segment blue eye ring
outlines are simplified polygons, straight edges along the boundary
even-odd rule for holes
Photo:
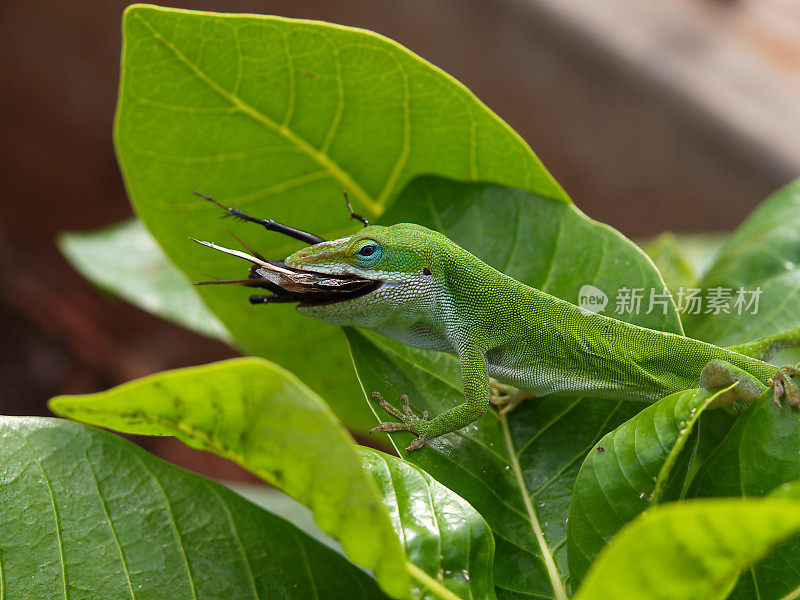
[[[358,248],[355,253],[357,261],[362,264],[372,264],[378,261],[382,254],[382,248],[378,243],[372,240],[365,240]]]

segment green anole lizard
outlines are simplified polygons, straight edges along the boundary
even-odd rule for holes
[[[772,366],[766,362],[777,350],[800,345],[800,328],[741,345],[724,348],[684,336],[637,326],[600,314],[587,312],[568,302],[524,284],[496,270],[436,231],[414,224],[371,226],[360,216],[366,227],[352,236],[330,241],[271,221],[256,219],[207,197],[237,218],[253,222],[313,244],[290,255],[281,263],[270,263],[251,249],[252,255],[200,242],[252,262],[250,279],[215,283],[236,283],[269,288],[277,295],[251,297],[251,303],[298,301],[297,312],[330,324],[371,329],[410,346],[456,354],[460,362],[464,402],[431,419],[414,414],[405,396],[400,410],[375,393],[381,407],[398,421],[382,422],[371,431],[388,432],[408,431],[418,436],[406,449],[417,450],[430,440],[469,425],[486,414],[492,397],[490,377],[536,397],[559,393],[651,402],[686,388],[736,386],[716,399],[713,407],[726,406],[740,397],[752,403],[771,385],[777,406],[784,393],[790,405],[800,409],[800,392],[790,376],[800,374],[800,368]],[[511,395],[511,406],[524,396]]]

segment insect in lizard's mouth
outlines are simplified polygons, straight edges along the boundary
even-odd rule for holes
[[[230,249],[208,242],[194,240],[203,245],[247,260],[252,262],[247,279],[231,280],[216,279],[197,283],[194,285],[207,285],[234,284],[265,289],[273,293],[269,295],[251,295],[249,300],[253,304],[298,302],[300,307],[309,307],[327,305],[358,298],[374,291],[384,284],[381,280],[369,279],[351,275],[337,275],[287,267],[282,261],[268,261],[261,257]]]
[[[249,285],[269,290],[274,294],[277,300],[271,300],[272,296],[251,296],[250,301],[254,303],[273,302],[299,302],[299,307],[321,306],[358,298],[376,290],[384,283],[380,280],[368,279],[350,275],[334,275],[286,267],[282,262],[270,262],[274,266],[285,269],[288,273],[268,269],[254,265],[250,268]]]

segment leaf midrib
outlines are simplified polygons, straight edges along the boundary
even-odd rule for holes
[[[526,486],[519,462],[514,448],[507,419],[503,414],[500,419],[504,439],[506,443],[510,464],[522,497],[530,524],[536,538],[557,600],[567,600],[567,593],[556,566],[543,532]]]
[[[37,453],[26,436],[23,435],[23,440],[38,466],[48,490],[49,496],[51,503],[55,525],[55,530],[58,542],[59,557],[62,574],[62,582],[65,600],[68,598],[65,561],[64,560],[63,541],[61,531],[61,519],[56,504],[52,484]]]
[[[84,447],[84,456],[88,467],[92,475],[92,479],[95,485],[95,489],[113,537],[122,565],[131,599],[135,600],[135,596],[131,579],[129,568],[116,527],[110,514],[106,499],[101,492],[98,479],[93,464],[89,458],[87,450]],[[5,597],[0,591],[0,600]]]
[[[151,33],[153,37],[161,43],[184,65],[212,90],[238,110],[269,130],[279,135],[294,145],[302,152],[330,172],[331,176],[337,180],[375,217],[384,212],[381,204],[370,196],[355,180],[348,172],[326,154],[318,150],[308,142],[284,125],[279,124],[245,102],[237,95],[227,91],[223,88],[176,47],[173,43],[161,34],[152,24],[138,13],[134,15]]]

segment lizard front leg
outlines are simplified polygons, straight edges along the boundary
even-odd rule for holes
[[[472,423],[484,415],[488,409],[490,393],[488,371],[485,356],[477,348],[468,347],[459,352],[462,377],[462,387],[466,401],[428,421],[426,412],[420,417],[415,415],[410,407],[407,396],[402,396],[403,402],[402,412],[386,401],[376,391],[371,395],[380,398],[379,405],[400,422],[383,422],[371,430],[370,434],[376,431],[390,433],[400,431],[408,431],[418,436],[406,449],[410,451],[419,449],[432,439],[460,429]]]

